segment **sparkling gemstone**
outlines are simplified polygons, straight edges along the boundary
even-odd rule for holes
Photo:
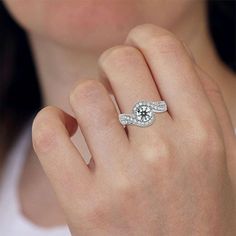
[[[163,112],[167,111],[167,106],[165,102],[163,101],[153,102],[145,101],[141,101],[137,103],[136,103],[133,108],[132,110],[132,114],[120,114],[119,117],[120,123],[124,125],[135,125],[141,127],[146,127],[150,125],[154,122],[155,118],[155,113]]]
[[[135,115],[137,120],[141,122],[145,122],[145,123],[152,119],[153,113],[152,114],[152,110],[149,105],[144,104],[140,105],[140,103],[136,108],[135,106],[134,113]]]

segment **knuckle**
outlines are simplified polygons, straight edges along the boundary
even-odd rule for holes
[[[171,148],[169,144],[163,140],[160,140],[158,141],[148,145],[147,147],[143,148],[143,160],[145,161],[146,165],[153,167],[159,166],[160,163],[164,163],[168,161],[171,156]]]
[[[148,38],[153,35],[155,34],[155,36],[160,29],[159,27],[153,24],[146,23],[148,24],[144,24],[138,25],[131,29],[128,35],[128,39],[135,40],[135,38]],[[167,30],[161,29],[161,31],[168,32]]]
[[[36,152],[47,152],[51,147],[55,145],[56,135],[56,128],[54,128],[54,118],[53,118],[55,114],[56,108],[52,107],[47,107],[43,109],[37,114],[37,115],[34,120],[32,128],[32,139],[34,148]]]
[[[99,65],[104,69],[112,64],[112,66],[121,66],[131,62],[133,59],[134,58],[141,55],[141,54],[138,49],[135,48],[131,46],[120,46],[120,45],[109,49],[102,53],[102,54],[99,59]]]
[[[148,47],[153,47],[157,49],[160,53],[169,53],[178,51],[181,47],[182,50],[184,48],[183,43],[179,40],[177,39],[175,35],[168,31],[151,24],[144,24],[142,25],[136,26],[136,27],[132,29],[128,35],[128,39],[129,39],[134,42],[138,40],[138,41],[143,42],[140,46],[144,49],[148,44]]]
[[[97,101],[98,97],[100,94],[100,90],[103,89],[103,85],[98,81],[93,79],[91,79],[83,81],[76,86],[75,89],[73,89],[69,96],[70,102],[72,106],[76,105],[76,108],[78,103],[78,102],[83,103],[86,101],[93,101],[91,102]]]
[[[108,103],[107,97],[105,96],[106,90],[102,83],[96,80],[88,80],[81,83],[74,89],[70,95],[70,103],[72,107],[79,119],[83,120],[83,128],[91,128],[95,126],[98,127],[103,127],[103,129],[98,129],[97,132],[103,132],[104,135],[109,132],[114,126],[117,122],[117,113],[112,103]]]
[[[115,195],[115,198],[118,198],[120,202],[128,202],[134,200],[139,188],[140,188],[140,181],[136,179],[134,181],[133,176],[132,174],[131,174],[124,176],[124,174],[121,174],[115,183],[113,183]]]
[[[104,200],[100,200],[96,199],[96,200],[89,204],[86,204],[86,209],[84,209],[83,214],[83,218],[92,222],[95,224],[97,224],[104,220],[107,216],[106,215],[106,207],[108,203],[109,202],[104,202]]]
[[[215,128],[208,125],[203,124],[195,127],[195,129],[192,133],[194,134],[194,141],[192,142],[198,150],[198,151],[202,152],[203,151],[205,155],[212,154],[218,154],[223,152],[224,150],[223,140],[222,139],[219,133]]]
[[[194,139],[193,144],[197,144],[197,146],[195,147],[203,146],[207,145],[209,140],[207,139],[209,139],[209,135],[205,126],[206,125],[199,125],[201,124],[196,125],[196,123],[194,128],[192,128],[191,132],[190,137]]]
[[[121,175],[116,182],[116,190],[119,194],[120,196],[120,194],[125,195],[129,194],[131,189],[132,189],[131,186],[131,184],[129,180],[127,180],[129,179]]]
[[[160,53],[167,54],[172,53],[176,53],[181,50],[182,50],[183,46],[181,41],[180,41],[175,37],[171,34],[165,34],[158,37],[154,35],[151,37],[150,37],[149,41],[150,45],[156,48],[159,52]]]

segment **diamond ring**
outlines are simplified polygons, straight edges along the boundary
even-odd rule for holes
[[[140,101],[135,104],[132,110],[132,114],[119,114],[119,120],[122,125],[135,125],[141,127],[145,127],[149,126],[154,122],[155,118],[155,113],[159,113],[167,111],[167,105],[165,101],[157,101],[153,102],[147,101]]]

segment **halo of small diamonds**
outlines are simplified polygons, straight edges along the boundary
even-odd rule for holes
[[[140,101],[135,104],[132,110],[133,113],[131,114],[120,114],[119,116],[119,120],[122,125],[135,125],[141,127],[145,127],[149,126],[154,122],[155,118],[155,113],[158,113],[167,111],[167,106],[165,102],[163,101],[152,102],[146,101]]]

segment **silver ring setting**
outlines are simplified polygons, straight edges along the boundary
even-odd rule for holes
[[[167,111],[167,105],[165,101],[154,101],[156,102],[148,101],[140,101],[135,104],[132,110],[132,114],[119,114],[119,120],[121,124],[125,126],[128,125],[135,125],[139,127],[145,127],[149,126],[154,123],[155,117],[155,113],[159,113]]]

